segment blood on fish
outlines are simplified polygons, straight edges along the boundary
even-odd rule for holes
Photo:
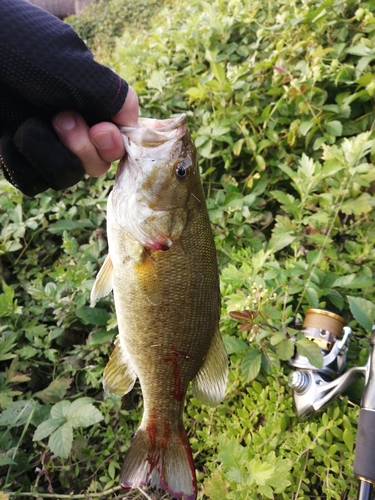
[[[149,437],[150,441],[150,445],[147,457],[147,460],[150,466],[150,472],[155,468],[157,459],[156,446],[158,430],[157,429],[157,420],[155,415],[151,415],[150,419],[146,428],[146,431]]]
[[[159,424],[155,415],[152,415],[146,429],[148,435],[150,440],[150,446],[148,451],[147,460],[149,464],[149,474],[156,468],[159,474],[161,479],[165,485],[167,484],[165,476],[165,466],[164,462],[165,456],[165,451],[167,450],[171,434],[170,423],[167,419],[163,419]]]
[[[179,358],[182,357],[188,360],[192,357],[191,356],[183,352],[172,349],[172,356],[163,359],[164,362],[172,362],[173,370],[173,379],[174,389],[172,395],[176,401],[182,401],[184,397],[184,391],[180,371],[179,362]]]
[[[170,246],[168,246],[168,245],[156,242],[151,243],[153,244],[148,244],[147,246],[154,250],[161,251],[165,251],[169,250]]]

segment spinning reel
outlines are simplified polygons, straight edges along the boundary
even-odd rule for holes
[[[375,328],[370,341],[371,349],[366,366],[353,367],[345,371],[347,350],[352,329],[346,326],[345,320],[338,315],[322,309],[309,309],[306,313],[301,332],[320,347],[323,357],[323,365],[321,369],[312,365],[307,358],[296,352],[289,364],[296,369],[290,374],[289,385],[293,390],[296,413],[300,417],[305,418],[322,409],[336,396],[343,391],[361,376],[365,377],[365,389],[361,399],[354,465],[354,473],[360,481],[360,486],[358,499],[368,499],[372,493],[375,482]]]

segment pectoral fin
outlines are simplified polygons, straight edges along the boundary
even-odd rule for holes
[[[210,348],[202,366],[192,382],[193,393],[202,403],[211,406],[215,406],[221,402],[225,395],[226,386],[228,374],[228,359],[224,344],[221,336],[219,330],[217,330],[212,340]]]
[[[136,374],[129,364],[126,356],[122,350],[118,338],[115,342],[115,347],[112,353],[104,371],[103,384],[104,390],[109,392],[114,395],[121,396],[128,393],[133,387],[137,377]]]
[[[135,266],[135,269],[137,274],[139,286],[147,298],[150,303],[155,306],[159,305],[162,301],[162,289],[160,285],[159,275],[158,268],[158,263],[144,248],[143,254],[143,258],[141,262]]]
[[[97,275],[95,282],[91,291],[90,299],[92,303],[101,298],[107,295],[112,291],[113,287],[113,267],[111,259],[108,254],[102,266]]]

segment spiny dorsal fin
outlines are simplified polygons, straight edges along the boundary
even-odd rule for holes
[[[92,303],[101,298],[107,295],[112,291],[113,287],[113,267],[111,259],[108,254],[102,266],[97,275],[95,282],[91,291],[90,299]]]
[[[192,382],[192,386],[195,397],[203,403],[214,407],[221,402],[225,395],[226,386],[228,374],[228,359],[224,344],[221,336],[219,330],[217,330],[211,342],[210,348],[202,366]]]
[[[130,391],[133,387],[137,377],[134,371],[131,367],[124,352],[121,347],[118,337],[115,342],[115,347],[112,353],[104,371],[103,384],[104,390],[107,391],[116,396],[122,396]]]

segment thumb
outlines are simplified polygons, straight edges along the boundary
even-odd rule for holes
[[[127,95],[124,103],[120,111],[112,118],[114,123],[121,126],[127,126],[136,127],[138,122],[139,112],[139,108],[138,97],[134,89],[129,85]]]

